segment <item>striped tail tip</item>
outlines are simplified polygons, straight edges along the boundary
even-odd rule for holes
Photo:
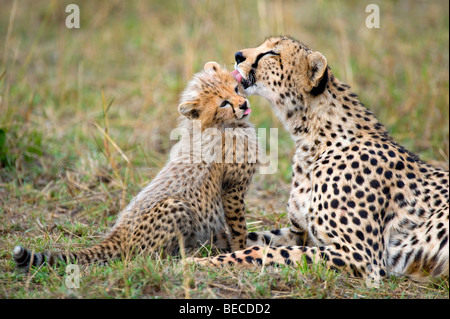
[[[23,247],[19,245],[14,248],[13,253],[13,257],[16,263],[16,266],[20,269],[29,269],[30,259],[31,256],[29,251]]]
[[[15,259],[16,263],[23,261],[24,256],[26,259],[27,251],[27,250],[21,246],[19,245],[15,247],[13,251],[14,261]]]

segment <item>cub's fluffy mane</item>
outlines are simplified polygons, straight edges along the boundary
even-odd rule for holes
[[[233,81],[235,80],[228,71],[224,68],[218,70],[214,70],[210,69],[201,71],[195,74],[194,74],[193,78],[189,81],[186,87],[182,93],[180,97],[179,104],[197,104],[202,94],[205,94],[205,90],[216,90],[216,88],[222,86],[224,82],[232,80]],[[193,121],[184,116],[180,116],[179,121],[179,127],[192,128],[192,125],[188,125]]]

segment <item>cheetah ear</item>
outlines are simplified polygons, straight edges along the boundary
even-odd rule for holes
[[[220,68],[219,64],[217,62],[211,61],[209,62],[207,62],[204,66],[204,70],[207,71],[211,70],[215,72],[217,72]]]
[[[322,79],[327,68],[327,61],[325,57],[319,52],[315,51],[307,56],[308,68],[308,74],[311,86],[314,88],[317,87]]]
[[[184,102],[179,105],[178,108],[179,113],[189,119],[197,119],[199,116],[199,111],[195,102],[190,101],[188,102]]]

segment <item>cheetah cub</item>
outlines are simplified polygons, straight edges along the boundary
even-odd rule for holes
[[[14,259],[19,269],[27,270],[30,265],[39,266],[45,263],[53,266],[59,260],[81,264],[100,263],[138,253],[149,254],[163,250],[165,254],[174,254],[179,248],[181,237],[185,247],[193,247],[198,241],[203,243],[221,234],[222,243],[234,250],[245,248],[247,232],[244,215],[245,211],[244,197],[256,169],[257,153],[257,144],[255,130],[248,120],[248,116],[251,111],[248,101],[239,94],[239,84],[227,70],[223,69],[215,62],[207,62],[203,71],[195,74],[182,95],[178,110],[182,114],[178,131],[182,133],[180,141],[174,146],[167,163],[151,183],[140,192],[120,215],[114,227],[100,244],[74,252],[32,252],[20,246],[14,248]]]

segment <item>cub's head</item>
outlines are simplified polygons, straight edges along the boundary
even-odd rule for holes
[[[293,100],[297,103],[300,99],[317,96],[325,90],[328,79],[327,62],[326,58],[319,52],[311,50],[301,43],[291,38],[285,37],[273,37],[268,39],[258,47],[240,50],[235,55],[236,64],[235,69],[232,73],[239,82],[241,82],[247,95],[259,95],[264,97],[274,104],[284,104],[286,96],[289,102]],[[279,103],[281,98],[284,103]]]
[[[242,88],[229,71],[223,69],[215,62],[209,62],[204,65],[204,70],[194,75],[193,79],[189,83],[181,96],[180,103],[178,109],[181,114],[191,120],[200,120],[203,128],[207,128],[214,124],[235,121],[246,120],[251,111],[249,101],[238,93]]]

